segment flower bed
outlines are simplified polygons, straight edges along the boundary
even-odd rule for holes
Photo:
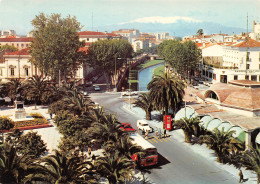
[[[51,126],[47,120],[45,120],[47,119],[40,114],[38,113],[31,113],[33,114],[29,114],[34,118],[34,120],[30,120],[24,121],[15,122],[14,130],[15,129],[19,129],[23,130],[39,128],[47,127],[51,127],[52,125]]]

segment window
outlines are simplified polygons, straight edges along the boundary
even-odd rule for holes
[[[87,41],[89,41],[89,38],[87,38]]]
[[[250,56],[250,52],[247,52],[246,58],[247,56],[247,61],[251,61]]]
[[[25,68],[25,75],[28,76],[29,75],[29,71],[28,68]]]
[[[245,77],[246,80],[249,80],[249,76],[247,74]]]
[[[252,75],[251,78],[252,81],[257,81],[257,76],[256,75]]]
[[[24,46],[24,44],[21,44],[22,49]]]
[[[250,69],[250,64],[247,64],[246,69]]]
[[[234,80],[238,80],[238,76],[236,75],[234,75]]]
[[[10,72],[11,76],[14,76],[14,68],[10,68]]]

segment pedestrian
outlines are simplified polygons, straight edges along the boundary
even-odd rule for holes
[[[158,138],[158,127],[156,127],[155,133]]]
[[[148,130],[146,130],[145,134],[145,138],[148,139]]]
[[[88,147],[88,158],[91,158],[91,147]]]
[[[239,170],[239,183],[243,183],[244,182],[242,170],[240,168]]]
[[[142,135],[145,136],[145,132],[143,128],[142,133]]]
[[[164,129],[164,132],[163,137],[167,138],[165,137],[167,137],[166,133],[166,129]]]
[[[160,127],[158,133],[159,139],[161,139],[161,131]]]
[[[94,166],[95,162],[96,156],[93,154],[91,158],[92,159],[92,163]]]

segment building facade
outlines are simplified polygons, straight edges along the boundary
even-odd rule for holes
[[[24,37],[20,38],[14,37],[8,37],[4,38],[0,38],[0,46],[7,45],[13,46],[19,49],[19,50],[27,48],[30,44],[32,40],[32,37]]]

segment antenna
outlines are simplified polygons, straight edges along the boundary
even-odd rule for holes
[[[246,64],[245,74],[245,78],[247,81],[247,66],[248,52],[248,11],[247,14],[247,28],[246,39],[245,37],[247,47],[246,48],[246,60],[245,64]]]
[[[92,32],[93,30],[93,10],[92,12]]]

